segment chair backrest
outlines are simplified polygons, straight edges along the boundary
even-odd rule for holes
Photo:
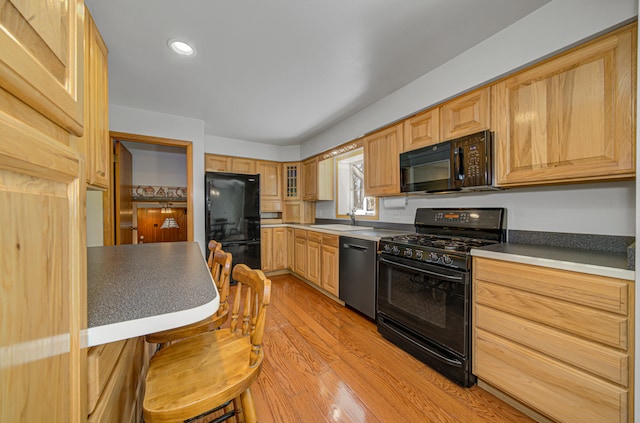
[[[208,247],[209,253],[207,258],[207,262],[209,270],[212,270],[214,253],[222,248],[222,243],[214,240],[210,240],[208,244]]]
[[[256,365],[261,354],[262,341],[266,317],[266,307],[270,303],[271,281],[265,277],[264,273],[260,270],[250,268],[244,264],[238,264],[234,267],[232,276],[237,283],[231,315],[230,330],[242,336],[250,336],[252,345],[250,360],[250,366]],[[242,325],[239,328],[238,321],[242,302]]]
[[[219,249],[213,253],[211,273],[217,287],[220,298],[220,305],[217,314],[218,317],[229,313],[228,299],[230,286],[230,279],[232,267],[232,253],[227,253],[220,249]]]

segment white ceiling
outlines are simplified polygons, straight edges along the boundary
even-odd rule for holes
[[[551,0],[189,0],[85,0],[109,49],[110,103],[203,120],[206,134],[276,145],[294,145],[299,144],[409,83],[530,13]],[[194,58],[179,57],[167,47],[167,39],[180,38],[191,43],[198,52]]]

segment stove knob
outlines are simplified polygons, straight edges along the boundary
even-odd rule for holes
[[[423,258],[423,251],[419,250],[415,252],[415,258],[420,260],[421,259]]]
[[[433,262],[438,262],[439,259],[437,254],[435,252],[431,252],[429,255],[429,259]]]
[[[393,254],[394,254],[398,255],[400,252],[400,250],[398,246],[393,246],[392,249]]]
[[[411,248],[405,248],[404,252],[404,256],[408,258],[412,258],[411,257],[413,253],[413,252]]]
[[[452,258],[447,255],[443,255],[443,263],[446,265],[451,265],[453,262]]]
[[[384,252],[391,252],[391,245],[387,244],[386,243],[383,247]]]

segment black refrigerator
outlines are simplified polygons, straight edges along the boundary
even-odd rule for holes
[[[238,174],[217,172],[205,172],[205,224],[207,246],[211,239],[221,242],[223,251],[233,254],[233,265],[243,263],[252,268],[261,269],[260,246],[260,206],[259,175]]]

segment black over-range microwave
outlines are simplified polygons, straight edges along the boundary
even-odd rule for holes
[[[477,191],[494,189],[493,168],[493,140],[492,133],[487,130],[400,154],[400,176],[402,192],[412,192],[423,191],[429,193],[434,193],[452,191]]]

